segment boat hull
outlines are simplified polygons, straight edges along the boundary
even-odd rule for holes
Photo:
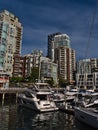
[[[19,105],[33,110],[37,112],[44,112],[57,111],[58,109],[58,107],[54,106],[55,107],[51,106],[52,107],[46,106],[43,108],[39,106],[37,101],[35,101],[28,99],[20,97],[20,99],[18,96],[18,100],[19,102],[18,103]]]
[[[84,123],[94,128],[98,129],[98,114],[96,113],[94,113],[91,111],[88,110],[90,109],[84,108],[75,107],[75,118]]]

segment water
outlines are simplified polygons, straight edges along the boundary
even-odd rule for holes
[[[46,113],[38,114],[31,110],[29,109],[16,107],[18,106],[14,104],[7,104],[2,106],[0,106],[0,130],[85,130],[90,129],[88,130],[92,130],[94,129],[90,128],[79,122],[74,119],[74,116],[66,114],[67,113],[59,112],[60,111],[54,112],[50,112]]]

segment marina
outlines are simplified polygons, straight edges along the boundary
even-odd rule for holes
[[[88,101],[87,103],[86,100],[84,106],[79,107],[79,106],[74,108],[75,112],[75,118],[84,123],[96,129],[98,129],[98,93],[93,93],[92,95],[91,93]]]
[[[64,129],[71,130],[92,130],[92,128],[82,123],[77,120],[75,120],[74,116],[69,114],[64,113],[60,111],[51,112],[45,113],[36,113],[30,109],[22,108],[18,108],[16,104],[9,103],[11,104],[0,105],[0,130],[31,130],[41,130],[39,129],[46,130],[55,130],[53,129],[60,130],[66,130]]]
[[[17,103],[17,97],[18,93],[22,92],[28,88],[18,88],[12,87],[14,88],[0,88],[0,103],[1,101],[3,105],[5,101],[6,103],[6,100],[10,100],[14,99]]]
[[[10,2],[13,0],[4,1],[6,0],[0,2],[1,7],[0,16],[0,130],[98,130],[98,62],[97,37],[97,22],[95,18],[98,18],[97,13],[98,0],[92,0],[86,1],[80,0],[73,1],[75,0],[58,1],[60,0],[50,1],[43,0],[39,1],[32,1],[26,2],[26,0],[18,0],[14,2]]]
[[[0,99],[0,108],[1,112],[0,113],[2,118],[5,115],[4,119],[8,118],[8,121],[13,120],[9,118],[7,114],[10,114],[11,118],[13,118],[13,116],[16,116],[17,117],[14,123],[17,123],[17,119],[19,121],[16,128],[16,124],[13,126],[15,130],[28,130],[29,127],[31,127],[35,129],[40,129],[38,128],[43,127],[43,130],[45,129],[43,125],[44,124],[45,125],[49,123],[50,128],[48,129],[52,130],[55,127],[57,129],[58,124],[63,125],[62,128],[62,130],[70,126],[70,123],[72,123],[72,128],[68,128],[68,130],[80,130],[80,127],[79,129],[76,127],[79,127],[76,120],[78,120],[79,123],[85,124],[88,126],[86,127],[97,128],[98,130],[97,125],[97,109],[98,93],[96,92],[92,92],[80,95],[79,91],[73,93],[73,91],[67,92],[64,88],[64,92],[61,93],[61,91],[53,91],[54,89],[53,87],[51,90],[50,86],[47,90],[44,86],[44,89],[36,86],[37,87],[32,86],[34,87],[24,88],[17,88],[1,89],[0,93],[2,96],[5,95],[3,100],[3,98]],[[24,119],[24,127],[21,123],[22,126],[19,125],[21,121],[23,121]],[[15,106],[14,114],[12,114],[10,113],[12,113],[11,110],[12,112]],[[74,100],[72,100],[71,96],[73,97],[74,95]],[[31,124],[30,125],[30,121],[32,120]],[[67,122],[69,126],[66,125]],[[35,108],[34,105],[34,104],[36,104]],[[89,124],[89,121],[90,122],[92,123]],[[27,93],[26,94],[26,95],[23,94]],[[78,98],[78,100],[75,99]],[[52,100],[49,99],[51,98]],[[61,124],[64,123],[66,124]],[[88,112],[88,116],[87,114]],[[25,120],[26,118],[26,122]],[[55,120],[55,124],[54,122]]]
[[[13,87],[15,88],[1,88],[0,91],[0,101],[2,105],[10,101],[10,102],[14,102],[13,101],[17,103],[18,99],[17,101],[17,98],[20,93],[20,96],[22,92],[25,92],[29,89],[25,88],[17,88]],[[55,95],[54,96],[54,100],[59,108],[59,110],[70,114],[74,114],[74,113],[73,109],[67,108],[66,108],[64,104],[62,105],[59,104],[64,103],[65,103],[64,95],[63,93],[63,97],[61,100],[60,97],[57,96],[60,95],[56,93],[51,96]],[[52,93],[53,92],[56,92],[61,93],[65,90],[61,88],[58,89],[56,88],[51,88]],[[43,90],[42,87],[40,91],[44,91],[44,92],[40,92],[39,94],[43,94],[42,93],[45,95],[45,93],[50,94],[46,92],[45,91],[49,91],[47,92],[51,91],[46,89]],[[27,107],[31,108],[30,107],[29,104]],[[53,112],[55,110],[53,107]],[[46,111],[50,111],[48,110],[46,109]],[[58,108],[55,109],[58,110]],[[51,112],[51,109],[50,110]]]
[[[58,108],[53,100],[50,99],[51,94],[48,92],[38,92],[34,93],[34,92],[30,90],[26,90],[28,91],[25,91],[22,93],[18,95],[17,99],[19,103],[19,105],[24,106],[22,107],[26,107],[38,112],[43,112],[54,111],[58,110]]]

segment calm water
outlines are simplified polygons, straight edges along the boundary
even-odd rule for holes
[[[14,104],[6,105],[0,105],[0,130],[88,130],[94,130],[82,124],[74,119],[74,116],[66,114],[62,112],[52,112],[40,114],[35,113],[31,110],[23,108],[16,107],[18,106]]]

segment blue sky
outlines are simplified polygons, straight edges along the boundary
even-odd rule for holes
[[[97,0],[97,4],[96,4],[96,0],[0,0],[0,10],[6,9],[7,10],[11,12],[17,16],[22,24],[23,28],[23,32],[22,51],[22,55],[26,54],[31,53],[32,50],[37,49],[43,50],[45,57],[47,54],[47,36],[52,33],[58,32],[65,33],[70,36],[71,46],[75,51],[76,49],[76,55],[77,59],[88,58],[94,58],[92,57],[98,58],[98,9],[98,0]],[[91,25],[95,7],[95,4],[96,6],[96,14],[91,38],[90,39],[89,47],[88,52],[87,49]],[[86,52],[87,52],[87,56],[86,57]]]

